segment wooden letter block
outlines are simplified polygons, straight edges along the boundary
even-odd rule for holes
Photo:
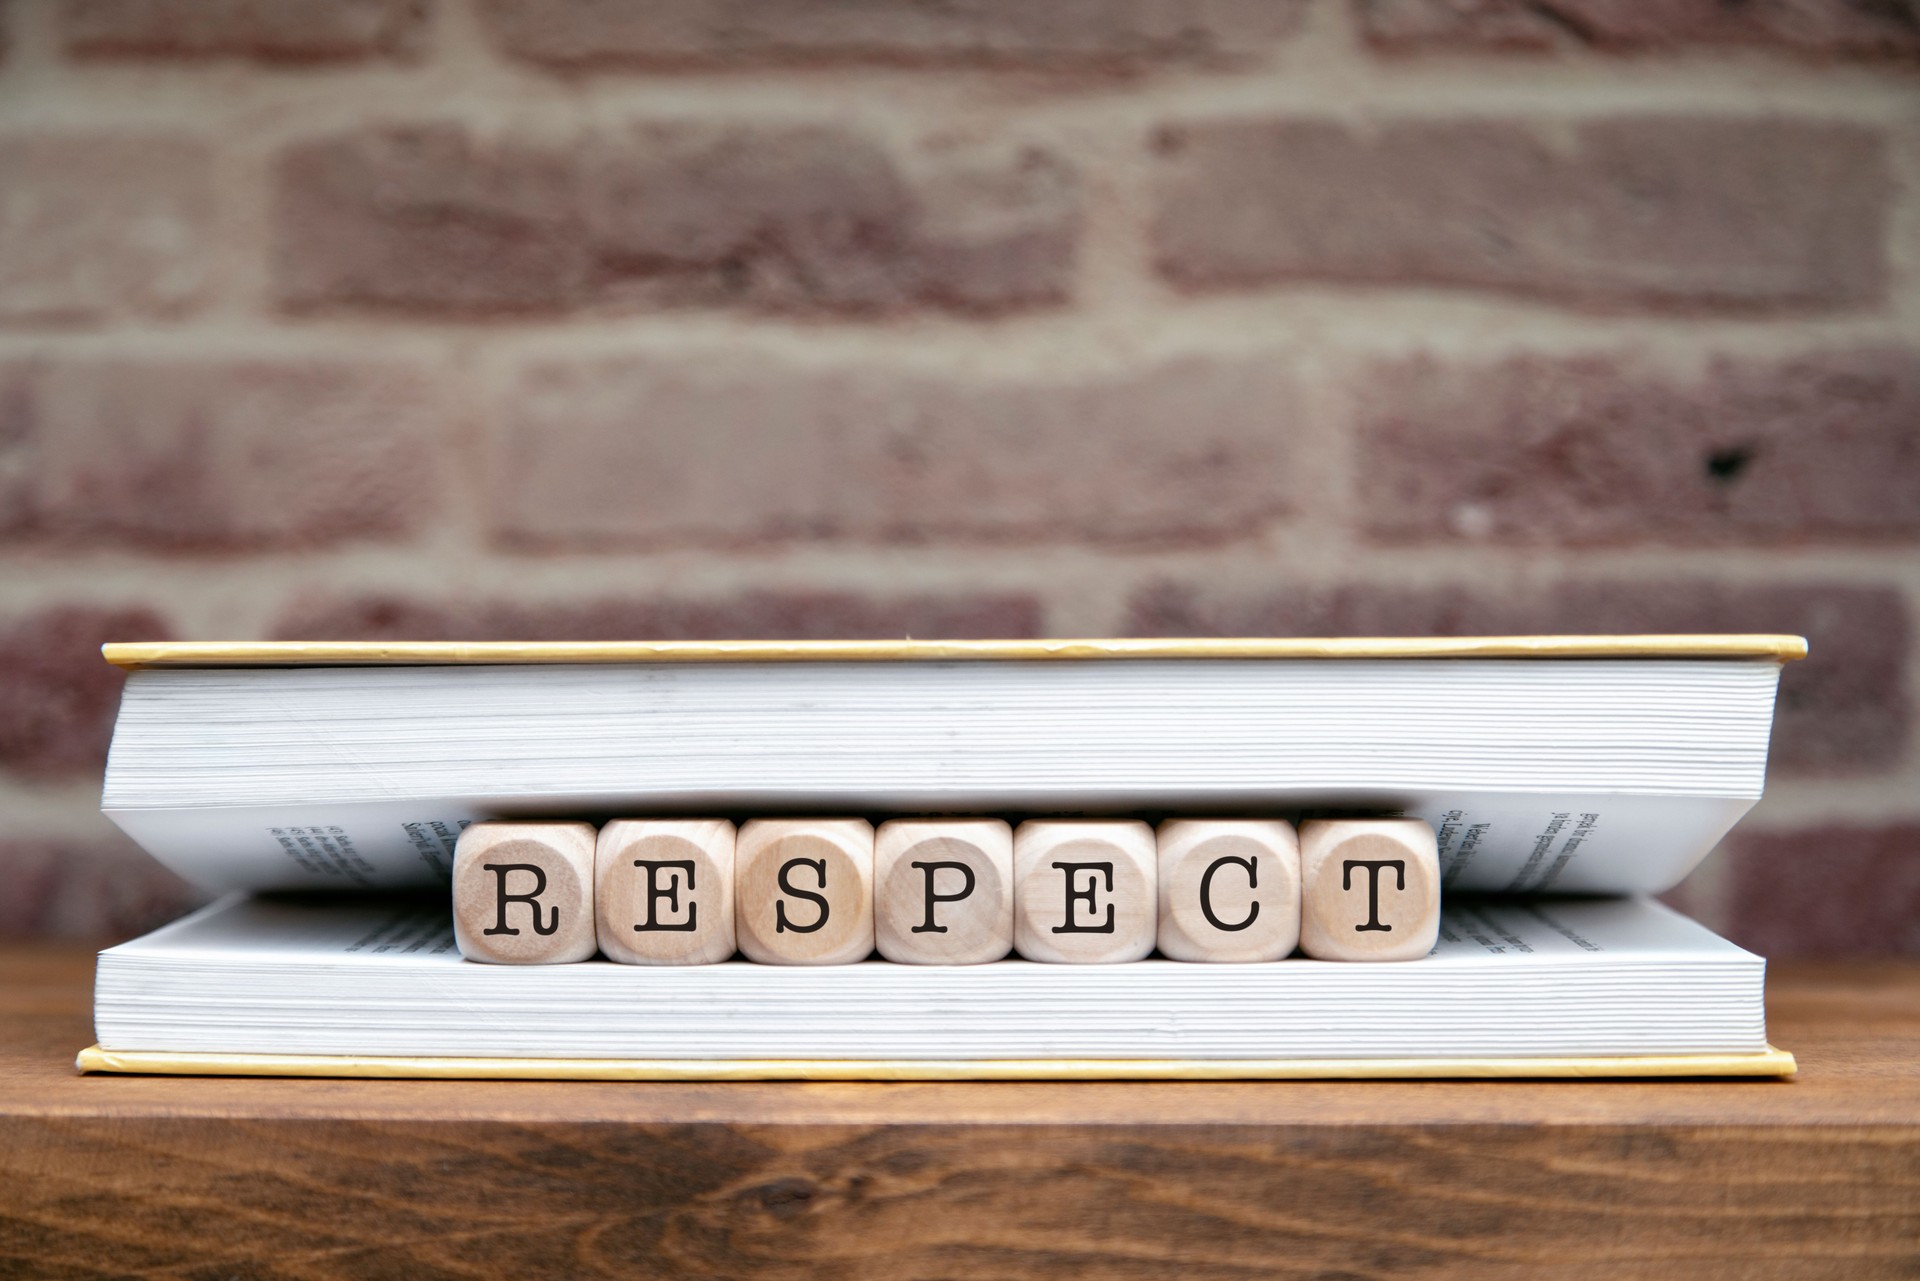
[[[1425,957],[1436,943],[1440,908],[1440,881],[1436,837],[1430,825],[1418,819],[1381,819],[1373,820],[1309,820],[1299,828],[1302,871],[1301,947],[1309,956],[1326,961],[1402,961]]]
[[[451,887],[456,944],[466,960],[499,964],[549,964],[585,961],[595,954],[594,885],[595,828],[584,822],[474,822],[461,833],[456,845]]]
[[[735,826],[727,820],[616,820],[600,829],[595,860],[595,910],[601,951],[612,961],[640,965],[701,965],[727,960],[735,952]]]
[[[1013,836],[1010,825],[1000,820],[892,821],[881,824],[875,836],[875,920],[877,949],[888,961],[928,965],[978,964],[1003,959],[1013,947]]]
[[[864,819],[759,819],[741,825],[736,846],[736,918],[739,950],[751,960],[767,964],[830,965],[862,961],[873,951],[875,940],[873,882],[875,829]]]
[[[1155,947],[1157,916],[1157,854],[1153,830],[1144,822],[1039,820],[1023,822],[1014,834],[1015,949],[1028,960],[1057,963],[1117,963],[1144,959]]]
[[[1169,959],[1198,962],[1262,962],[1282,959],[1293,952],[1300,935],[1301,893],[1299,844],[1293,826],[1287,822],[1185,819],[1164,821],[1157,829],[1159,909],[1158,950]]]

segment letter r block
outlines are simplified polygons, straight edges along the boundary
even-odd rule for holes
[[[976,964],[1003,959],[1013,947],[1013,905],[1012,828],[996,819],[928,821],[902,819],[885,822],[877,830],[875,841],[875,902],[877,950],[888,960],[907,964]]]
[[[1435,833],[1430,825],[1419,819],[1376,819],[1372,820],[1313,820],[1301,823],[1302,902],[1301,947],[1310,958],[1344,961],[1402,961],[1426,957],[1437,940],[1440,910],[1440,880]]]
[[[460,952],[467,960],[500,964],[548,964],[584,961],[595,954],[594,881],[595,828],[583,822],[474,822],[462,832],[456,844],[451,886],[455,937]]]
[[[828,965],[857,962],[871,955],[875,941],[873,879],[875,830],[865,819],[757,819],[740,826],[735,851],[735,893],[737,940],[740,951],[751,960],[767,964]]]
[[[701,965],[727,960],[735,953],[735,826],[725,819],[615,820],[599,832],[595,864],[595,911],[601,951],[612,961],[642,965]]]
[[[1155,947],[1157,908],[1157,861],[1154,831],[1144,822],[1036,820],[1023,823],[1014,833],[1015,949],[1028,960],[1061,963],[1117,963],[1144,959]]]
[[[1172,819],[1157,827],[1159,903],[1158,950],[1169,959],[1194,962],[1262,962],[1283,959],[1293,951],[1299,940],[1301,891],[1299,848],[1295,829],[1287,822],[1214,819]]]

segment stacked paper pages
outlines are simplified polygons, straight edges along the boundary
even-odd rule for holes
[[[100,957],[95,1023],[102,1050],[242,1055],[462,1056],[621,1060],[1004,1060],[1537,1059],[1561,1056],[1761,1055],[1765,1050],[1762,960],[1650,900],[1464,901],[1448,906],[1437,951],[1419,962],[1365,966],[1296,960],[1254,965],[1196,965],[1154,960],[1118,966],[1060,966],[1011,961],[972,967],[915,967],[878,962],[819,968],[746,965],[646,968],[600,963],[508,968],[464,963],[454,948],[444,903],[233,898]]]
[[[1436,828],[1449,891],[1656,893],[1676,884],[1761,794],[1779,660],[1716,653],[1705,644],[1700,657],[1299,659],[1178,657],[1084,661],[774,661],[223,668],[166,667],[135,671],[127,686],[107,772],[102,808],[134,838],[188,879],[213,889],[402,887],[444,884],[459,827],[475,819],[547,814],[584,818],[672,814],[1205,813],[1283,817],[1331,809],[1422,817]]]

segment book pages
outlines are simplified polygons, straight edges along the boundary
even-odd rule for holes
[[[318,900],[231,898],[100,957],[95,1030],[103,1050],[197,1053],[666,1059],[1231,1059],[1486,1056],[1749,1054],[1764,1052],[1763,961],[1650,900],[1459,900],[1448,905],[1434,952],[1415,962],[1367,965],[1308,961],[1199,965],[1154,959],[1121,965],[1054,966],[1013,960],[978,966],[905,966],[878,960],[836,967],[770,967],[736,961],[701,967],[629,967],[602,961],[513,969],[460,960],[444,903],[359,896]]]

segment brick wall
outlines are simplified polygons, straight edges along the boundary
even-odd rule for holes
[[[116,686],[93,647],[136,637],[929,636],[1756,629],[1807,632],[1815,655],[1785,682],[1769,799],[1680,895],[1704,917],[1776,955],[1920,951],[1920,768],[1914,712],[1920,571],[1920,13],[1914,4],[1703,0],[972,0],[944,5],[825,0],[220,0],[0,0],[0,869],[0,931],[105,935],[146,926],[188,897],[94,813]]]

